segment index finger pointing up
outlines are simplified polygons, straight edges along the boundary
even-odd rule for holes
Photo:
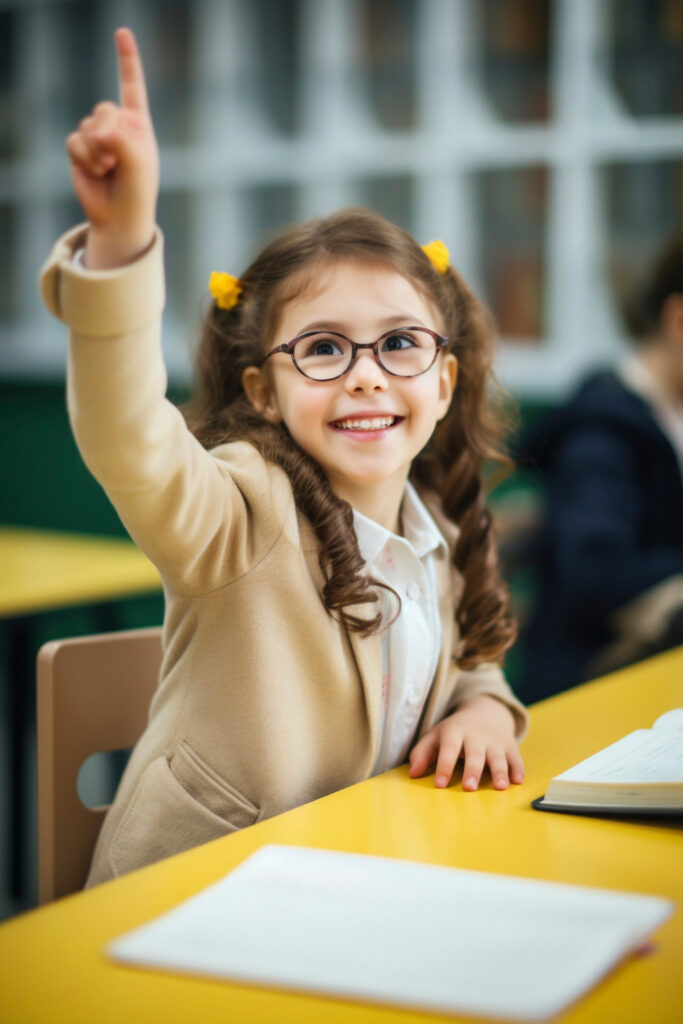
[[[131,30],[127,28],[119,28],[115,33],[115,40],[117,53],[119,74],[119,90],[121,106],[125,109],[147,112],[149,108],[143,68],[135,38]]]

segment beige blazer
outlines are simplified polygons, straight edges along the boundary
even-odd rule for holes
[[[85,243],[83,225],[59,239],[42,273],[42,294],[49,309],[69,326],[68,408],[75,437],[86,464],[105,489],[131,536],[161,571],[165,592],[164,655],[158,690],[152,702],[148,727],[136,746],[98,840],[88,884],[92,885],[368,778],[377,753],[380,714],[381,644],[377,635],[363,640],[334,621],[324,610],[317,541],[307,520],[297,511],[288,477],[245,443],[225,444],[208,453],[189,432],[180,413],[165,397],[167,380],[160,347],[161,314],[164,302],[162,237],[136,263],[110,271],[87,271],[72,260],[74,251]],[[458,641],[453,602],[462,582],[443,558],[437,565],[438,593],[443,632],[443,649],[416,739],[473,693],[492,694],[512,708],[521,734],[527,717],[494,664],[462,672],[451,657]],[[436,512],[435,518],[451,545],[458,532]]]

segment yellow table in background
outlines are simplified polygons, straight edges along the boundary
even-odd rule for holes
[[[33,702],[35,679],[29,630],[32,617],[40,613],[87,604],[107,607],[121,599],[161,591],[161,582],[157,570],[130,540],[41,530],[4,525],[0,527],[0,623],[6,635],[9,705],[7,715],[10,723],[8,785],[12,842],[10,853],[10,887],[14,898],[20,902],[25,898],[26,885],[22,868],[22,852],[28,795],[26,791],[25,738]],[[111,618],[105,618],[102,628],[112,628]]]
[[[292,844],[372,854],[485,871],[661,895],[675,900],[679,908],[655,936],[651,949],[627,960],[559,1019],[567,1024],[675,1024],[683,1019],[683,913],[683,833],[678,825],[652,821],[628,822],[538,812],[529,807],[553,775],[638,727],[649,727],[664,710],[683,705],[683,647],[532,707],[532,728],[523,748],[527,767],[526,784],[498,794],[487,787],[471,795],[454,786],[436,791],[432,777],[411,781],[403,767],[99,887],[59,901],[0,926],[0,1021],[12,1024],[67,1021],[71,1024],[122,1022],[304,1024],[411,1024],[442,1019],[434,1015],[130,968],[108,962],[103,951],[109,940],[151,919],[211,883],[266,843]],[[430,935],[414,935],[405,921],[406,942],[429,943]],[[457,907],[444,907],[458,929]],[[510,958],[524,957],[524,948],[510,948]]]
[[[160,578],[155,568],[130,540],[47,531],[0,525],[0,617],[7,618],[76,605],[106,601],[160,590]]]

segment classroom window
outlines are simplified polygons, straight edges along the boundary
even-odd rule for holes
[[[414,217],[414,180],[408,175],[394,175],[360,179],[355,185],[358,204],[378,213],[411,233],[415,230]]]
[[[416,32],[416,0],[359,0],[359,43],[360,63],[358,70],[364,99],[377,125],[389,130],[404,130],[414,127],[416,118],[415,78],[416,74],[414,41]]]
[[[272,129],[286,135],[294,134],[299,128],[298,90],[300,86],[298,71],[301,60],[299,43],[301,10],[298,0],[249,0],[247,7],[251,20],[254,43],[251,59],[250,81],[260,107]]]
[[[192,213],[192,195],[189,191],[163,192],[159,200],[157,215],[158,223],[165,236],[165,263],[167,279],[167,304],[170,316],[179,322],[188,324],[196,322],[199,297],[193,287],[193,281],[188,271],[187,254],[191,249]]]
[[[293,186],[285,184],[256,186],[244,191],[243,196],[249,212],[248,218],[254,229],[254,234],[250,244],[254,253],[276,233],[294,222],[297,217],[297,191]]]
[[[31,47],[26,56],[36,69],[37,83],[37,95],[44,97],[45,111],[43,126],[55,146],[61,146],[66,135],[73,130],[80,120],[89,114],[96,103],[103,98],[98,53],[98,11],[94,0],[62,0],[46,7],[40,30],[30,33]],[[48,58],[47,51],[51,46],[60,54],[63,62],[61,66]]]
[[[683,224],[683,160],[671,161],[651,160],[635,162],[609,164],[602,169],[601,182],[606,220],[606,262],[609,274],[608,278],[614,307],[619,314],[634,287],[673,232]]]
[[[618,94],[630,113],[638,117],[683,115],[683,3],[679,0],[610,0],[609,11],[610,35],[613,39],[612,71],[614,84]]]
[[[551,4],[546,0],[480,0],[475,7],[481,39],[480,64],[483,87],[497,115],[504,121],[546,121],[549,117],[550,22]]]
[[[18,315],[17,290],[17,269],[16,261],[11,258],[16,246],[16,236],[18,225],[18,211],[11,205],[4,203],[0,205],[0,265],[3,269],[0,279],[0,321],[11,323],[12,319]]]
[[[539,341],[545,332],[544,296],[546,265],[544,229],[546,215],[548,174],[545,167],[531,167],[480,172],[477,181],[477,189],[483,240],[481,270],[485,298],[493,312],[501,335],[506,339]]]

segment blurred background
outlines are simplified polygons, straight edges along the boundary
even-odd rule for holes
[[[83,218],[71,192],[63,138],[100,98],[117,98],[112,31],[123,23],[135,29],[147,71],[151,105],[161,149],[162,176],[159,220],[167,240],[168,301],[163,338],[174,398],[188,394],[193,336],[212,268],[239,274],[268,234],[283,225],[352,203],[368,205],[406,228],[421,242],[441,237],[450,248],[453,262],[493,310],[501,333],[497,375],[519,403],[523,421],[559,401],[592,365],[615,362],[627,344],[619,313],[620,301],[674,226],[683,224],[683,0],[0,0],[0,425],[3,457],[0,522],[97,534],[123,534],[116,515],[81,465],[69,433],[64,406],[64,330],[45,312],[36,290],[38,270],[56,236]],[[94,629],[86,608],[33,617],[26,647],[29,663],[39,644],[49,638]],[[117,613],[120,626],[160,623],[160,597],[128,601]],[[514,479],[497,496],[502,515],[513,519],[534,500],[530,490]],[[20,894],[4,901],[11,910],[35,897],[34,870],[30,867]],[[510,569],[518,607],[524,605],[525,573]],[[6,617],[0,639],[5,653],[17,621]],[[33,815],[27,814],[25,849],[35,848]],[[24,769],[31,778],[34,754],[29,735]],[[5,667],[2,692],[9,706],[11,686]],[[0,812],[6,814],[9,798],[6,785]],[[0,848],[0,891],[6,856]]]

